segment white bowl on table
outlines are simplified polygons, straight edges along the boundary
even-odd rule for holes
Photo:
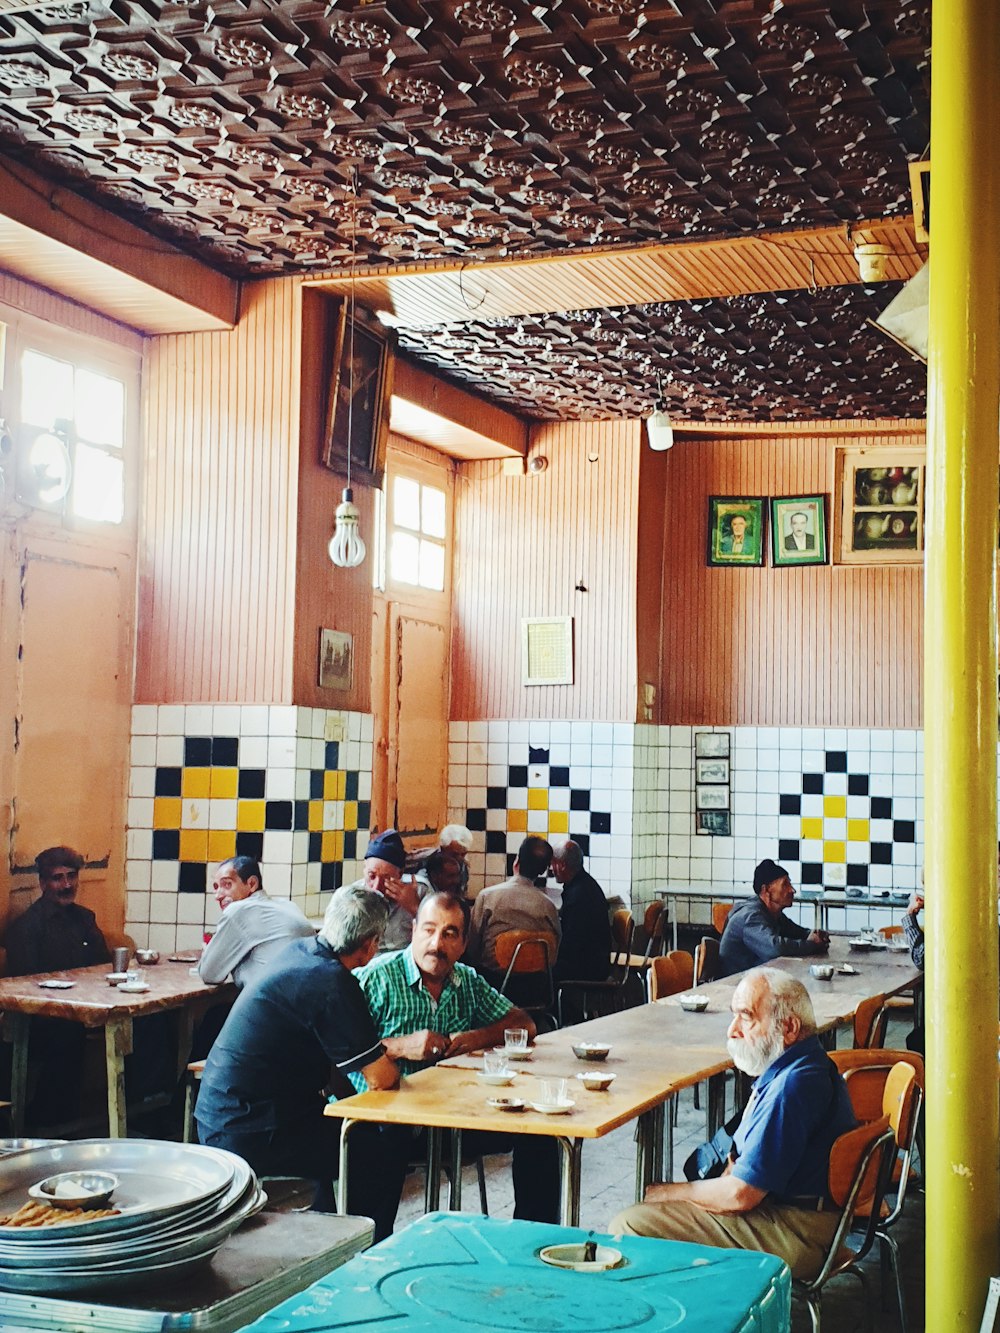
[[[709,1003],[709,997],[702,995],[686,993],[678,997],[681,1008],[688,1012],[703,1012],[707,1010]]]

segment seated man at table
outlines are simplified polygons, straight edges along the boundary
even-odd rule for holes
[[[318,1182],[313,1208],[333,1211],[332,1182],[338,1170],[339,1125],[322,1114],[332,1067],[343,1074],[359,1070],[373,1088],[390,1088],[398,1085],[398,1070],[385,1054],[354,972],[374,957],[388,914],[386,900],[361,886],[351,885],[334,892],[317,939],[298,939],[288,945],[280,962],[241,992],[207,1059],[195,1108],[200,1142],[239,1153],[258,1173],[302,1175]]]
[[[416,882],[423,887],[422,892],[438,891],[464,896],[463,868],[465,863],[450,853],[438,848],[423,860],[415,875]]]
[[[231,974],[235,984],[241,989],[250,981],[260,978],[294,938],[310,938],[316,933],[297,905],[288,900],[270,898],[263,890],[261,870],[257,860],[247,856],[237,856],[219,864],[213,878],[214,897],[222,912],[218,927],[201,955],[197,970],[202,980],[211,985],[221,984]]]
[[[542,889],[537,888],[535,881],[547,873],[552,859],[552,849],[548,841],[530,834],[522,842],[513,866],[513,876],[500,884],[483,889],[476,898],[472,908],[466,961],[497,985],[502,980],[503,972],[496,959],[495,947],[498,936],[510,930],[531,931],[553,936],[558,946],[561,936],[558,910]]]
[[[502,1044],[507,1028],[525,1028],[533,1039],[536,1030],[529,1016],[517,1009],[470,968],[460,963],[468,932],[469,907],[464,898],[435,892],[422,899],[410,947],[396,954],[380,956],[358,975],[385,1051],[407,1075],[441,1060]],[[350,1210],[375,1218],[377,1241],[392,1233],[408,1163],[417,1147],[416,1131],[407,1126],[360,1124],[351,1130]],[[513,1176],[516,1218],[554,1222],[558,1215],[558,1149],[554,1140],[539,1136],[515,1135],[513,1141]],[[463,1134],[463,1145],[477,1152],[510,1151],[507,1135]],[[351,1081],[362,1091],[368,1075],[363,1079],[354,1074]]]
[[[389,916],[380,947],[386,951],[405,948],[412,936],[413,923],[424,887],[414,881],[412,875],[404,875],[407,862],[407,854],[399,833],[392,828],[371,837],[365,853],[363,879],[354,882],[378,893],[388,900]]]
[[[552,874],[562,888],[562,898],[559,910],[561,937],[554,973],[557,980],[572,979],[590,981],[604,980],[609,976],[612,940],[607,900],[601,886],[583,867],[583,853],[578,843],[569,839],[553,853]]]
[[[819,1042],[811,999],[802,983],[776,969],[759,968],[745,976],[734,992],[728,1047],[735,1066],[757,1080],[735,1136],[725,1173],[715,1179],[650,1185],[644,1202],[623,1210],[609,1225],[610,1232],[688,1241],[716,1247],[761,1250],[782,1256],[796,1278],[815,1277],[838,1224],[839,1210],[824,1206],[831,1148],[836,1138],[857,1126],[845,1082]]]
[[[423,848],[408,853],[407,869],[413,871],[421,882],[428,879],[428,862],[432,859],[443,856],[457,862],[460,876],[460,884],[458,890],[453,890],[450,884],[443,891],[456,891],[467,895],[469,877],[467,855],[473,845],[473,836],[469,829],[462,825],[448,824],[440,831],[437,847]],[[432,887],[442,887],[432,879]],[[449,881],[452,873],[449,869]]]
[[[811,931],[788,918],[784,912],[795,900],[795,891],[786,870],[772,860],[766,859],[756,867],[754,875],[754,899],[738,902],[729,914],[720,944],[719,976],[727,976],[770,961],[779,956],[801,956],[825,953],[829,946],[829,935],[824,931]]]

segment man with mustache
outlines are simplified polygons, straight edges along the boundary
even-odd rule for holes
[[[776,969],[760,968],[747,973],[734,992],[728,1047],[735,1066],[757,1080],[737,1131],[725,1172],[715,1179],[650,1185],[643,1202],[626,1209],[610,1223],[610,1232],[689,1241],[717,1247],[760,1250],[782,1256],[796,1278],[810,1279],[818,1272],[837,1225],[839,1212],[826,1198],[829,1158],[834,1139],[857,1126],[845,1083],[818,1040],[813,1006],[804,985]]]
[[[357,973],[385,1053],[405,1076],[447,1058],[503,1044],[507,1028],[525,1028],[533,1040],[536,1028],[529,1016],[512,1005],[471,968],[460,963],[469,932],[469,903],[454,895],[434,891],[422,900],[414,923],[412,944],[398,953],[380,956]],[[356,1125],[351,1135],[350,1211],[374,1218],[376,1241],[392,1233],[408,1162],[418,1156],[421,1131],[403,1125]],[[516,1218],[555,1222],[558,1217],[558,1150],[554,1139],[516,1134],[513,1140],[513,1176]],[[511,1151],[508,1137],[487,1133],[466,1133],[462,1144],[475,1153]],[[366,1089],[365,1079],[355,1072],[349,1076],[359,1092]]]

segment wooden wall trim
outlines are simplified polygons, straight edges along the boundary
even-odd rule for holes
[[[8,271],[0,269],[0,303],[18,311],[49,322],[83,335],[100,339],[141,355],[144,347],[144,340],[134,329],[107,317],[89,307]]]

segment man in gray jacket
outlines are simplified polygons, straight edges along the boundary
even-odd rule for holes
[[[205,948],[198,966],[199,975],[207,984],[220,984],[231,974],[236,985],[241,989],[261,976],[294,938],[312,938],[316,932],[299,908],[289,900],[272,899],[263,891],[261,870],[257,860],[246,856],[238,856],[219,864],[213,878],[214,897],[222,910],[222,917],[212,938]]]
[[[754,875],[754,898],[737,904],[729,915],[720,945],[719,975],[725,976],[764,964],[780,956],[799,956],[825,953],[829,946],[829,935],[824,931],[810,931],[789,919],[784,912],[794,902],[795,892],[786,869],[766,858],[756,867]]]

